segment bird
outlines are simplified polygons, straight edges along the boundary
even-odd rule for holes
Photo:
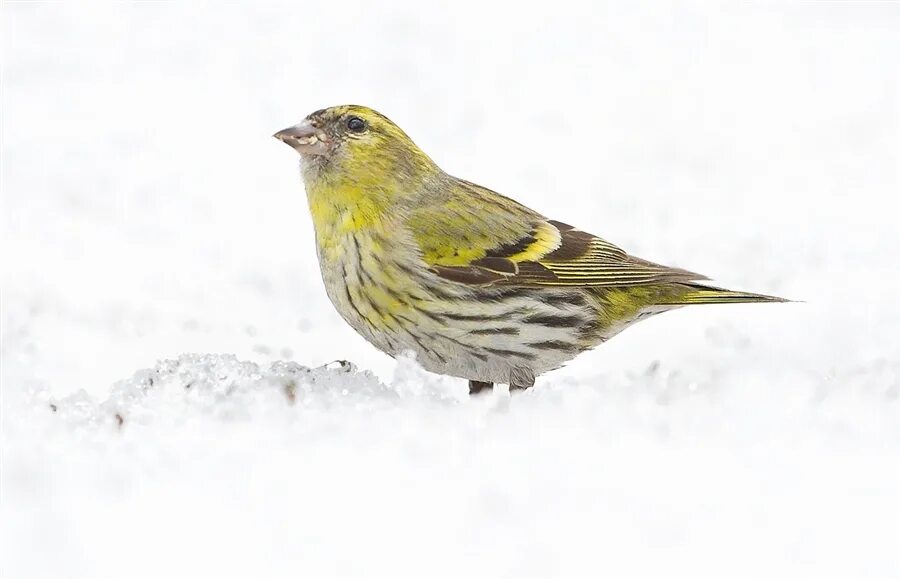
[[[327,295],[342,318],[375,347],[393,357],[411,352],[426,371],[468,380],[470,395],[493,389],[494,384],[507,384],[511,392],[533,387],[536,377],[559,367],[642,319],[687,305],[753,302],[785,302],[783,298],[706,286],[705,276],[638,258],[598,236],[545,216],[504,195],[444,172],[398,125],[370,107],[344,104],[315,111],[298,124],[275,133],[274,137],[296,150],[315,233],[317,255]]]

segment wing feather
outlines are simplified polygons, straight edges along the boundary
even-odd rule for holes
[[[464,284],[486,286],[500,285],[586,287],[613,287],[704,280],[705,276],[681,269],[664,266],[628,255],[624,250],[603,239],[558,221],[549,220],[520,204],[494,192],[458,179],[455,183],[462,194],[445,197],[440,204],[420,207],[407,222],[420,248],[423,259],[433,272],[445,279]],[[489,207],[490,211],[473,211],[478,207]],[[498,237],[505,241],[496,243]]]
[[[516,242],[486,252],[486,257],[471,261],[467,266],[446,266],[437,268],[438,274],[445,278],[477,285],[519,285],[609,287],[703,280],[705,276],[677,268],[668,267],[631,256],[616,246],[600,238],[558,222],[547,221],[559,234],[559,245],[551,251],[535,254],[536,237],[532,232]],[[526,255],[535,257],[529,259],[521,259]]]

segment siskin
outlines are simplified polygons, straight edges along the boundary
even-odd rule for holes
[[[370,108],[348,105],[315,111],[301,123],[273,135],[300,153],[302,176],[315,229],[318,257],[327,294],[341,316],[373,345],[391,356],[412,350],[423,367],[431,372],[469,379],[470,394],[503,382],[512,390],[532,387],[536,376],[559,367],[582,352],[600,344],[637,321],[657,313],[692,304],[787,301],[780,298],[721,289],[696,283],[705,276],[636,258],[599,237],[546,217],[503,195],[445,173],[392,121]]]

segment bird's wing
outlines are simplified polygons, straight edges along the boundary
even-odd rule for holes
[[[427,265],[438,275],[448,280],[471,285],[505,285],[607,287],[679,282],[708,279],[704,276],[681,269],[667,267],[631,256],[616,246],[598,237],[560,222],[546,219],[516,202],[470,183],[462,182],[468,190],[465,195],[449,198],[438,204],[420,208],[412,213],[407,221]]]

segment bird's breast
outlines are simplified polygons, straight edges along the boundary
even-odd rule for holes
[[[422,323],[422,305],[428,298],[416,277],[422,268],[415,252],[396,230],[379,227],[349,230],[338,227],[317,229],[317,249],[323,278],[328,296],[342,317],[356,330],[379,348],[391,354],[396,354],[408,348],[408,340],[404,339],[405,328]]]

